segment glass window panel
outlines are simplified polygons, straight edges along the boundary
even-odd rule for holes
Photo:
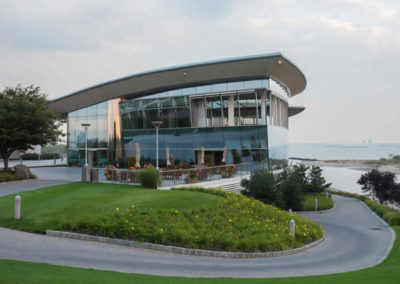
[[[195,94],[196,92],[196,88],[194,87],[190,87],[192,88],[183,88],[182,91],[182,95],[184,95]]]
[[[173,90],[169,91],[169,95],[172,96],[180,96],[182,94],[182,90],[180,89],[176,89],[178,90]]]
[[[99,103],[97,106],[97,114],[100,115],[107,115],[108,111],[108,103],[107,101],[105,102]]]
[[[173,107],[174,100],[172,99],[174,98],[163,98],[161,99],[160,100],[160,107],[162,108],[166,108]]]
[[[78,117],[78,115],[79,111],[74,111],[72,112],[71,112],[67,115],[70,117]]]
[[[228,83],[228,90],[241,90],[245,89],[244,84],[244,82],[242,81],[240,82],[234,82]]]
[[[131,126],[132,124],[132,129],[143,129],[145,128],[144,121],[143,110],[136,110],[138,111],[133,111],[131,114],[131,119],[132,121]]]
[[[186,107],[182,108],[177,108],[176,111],[176,126],[174,127],[190,127],[190,112],[189,107]]]
[[[188,101],[188,97],[186,96],[182,96],[180,97],[175,97],[174,99],[175,101],[175,105],[178,106],[187,106],[189,105]]]
[[[219,84],[213,84],[212,87],[212,92],[223,92],[228,90],[227,83],[221,83]]]
[[[108,129],[107,116],[99,116],[98,119],[98,147],[101,148],[107,148],[108,142]]]
[[[88,116],[97,116],[97,104],[95,105],[90,106],[87,108],[88,114]]]
[[[143,128],[147,128],[148,129],[153,128],[152,122],[155,121],[162,121],[162,118],[160,117],[159,110],[157,109],[153,109],[151,110],[147,110],[143,111]]]
[[[163,123],[162,122],[161,128],[172,128],[176,127],[176,109],[172,108],[170,109],[164,109],[160,110]]]
[[[150,99],[152,100],[147,100],[143,101],[143,103],[142,104],[144,109],[150,109],[159,108],[159,100],[157,99]]]
[[[225,144],[224,147],[225,145],[228,149],[235,148],[241,148],[242,145],[241,140],[241,129],[240,127],[236,127],[234,128],[224,128],[222,129],[223,133],[223,140]]]
[[[206,98],[207,110],[207,126],[221,126],[222,124],[222,114],[221,103],[221,99],[220,95],[215,97],[208,97]]]
[[[208,142],[207,144],[210,149],[221,149],[225,146],[224,143],[223,128],[219,127],[215,127],[217,128],[208,128],[207,130],[207,134]]]
[[[245,81],[245,89],[249,89],[262,88],[262,80],[253,80],[249,81]]]
[[[96,117],[88,119],[88,123],[91,125],[88,128],[88,148],[97,148],[98,144],[98,134],[97,121],[97,117]]]
[[[87,116],[87,108],[83,108],[79,110],[78,111],[78,116]]]
[[[196,87],[196,93],[199,94],[209,93],[212,92],[212,88],[211,85],[206,85],[204,86],[200,86]]]

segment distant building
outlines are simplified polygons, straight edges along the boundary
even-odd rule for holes
[[[160,166],[166,163],[166,146],[175,160],[192,164],[199,164],[203,146],[208,164],[219,165],[226,148],[226,164],[259,163],[271,166],[287,158],[288,129],[289,125],[288,118],[304,110],[304,107],[288,107],[289,98],[302,92],[306,86],[305,76],[295,65],[279,53],[268,54],[219,60],[185,65],[136,74],[94,86],[52,101],[49,106],[54,111],[68,115],[68,160],[71,165],[85,163],[85,133],[81,123],[90,123],[88,134],[89,164],[96,166],[103,166],[108,163],[116,163],[136,154],[136,142],[140,147],[141,162],[154,162],[156,156],[155,145],[155,131],[151,122],[157,120],[163,121],[159,133],[159,148]]]

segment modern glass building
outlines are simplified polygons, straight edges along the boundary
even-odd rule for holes
[[[156,131],[152,124],[153,121],[163,121],[159,130],[159,162],[161,167],[166,164],[166,148],[176,162],[186,162],[190,164],[200,164],[202,148],[206,157],[206,164],[210,166],[223,164],[223,156],[225,151],[225,164],[260,163],[270,167],[276,166],[287,159],[287,144],[289,123],[288,118],[304,110],[304,107],[289,107],[289,98],[303,91],[306,85],[306,80],[302,72],[293,64],[279,53],[275,53],[184,65],[137,74],[95,86],[52,101],[49,105],[52,110],[66,114],[68,118],[68,160],[70,165],[83,165],[85,161],[85,133],[81,123],[89,123],[88,138],[88,164],[94,166],[101,167],[111,163],[122,167],[126,166],[128,157],[136,155],[137,144],[140,148],[141,163],[155,163],[156,153]]]

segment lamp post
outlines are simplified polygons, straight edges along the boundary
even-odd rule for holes
[[[152,123],[153,125],[156,129],[156,169],[159,170],[158,152],[158,130],[162,123],[162,121],[153,121]]]
[[[85,167],[88,166],[88,128],[92,125],[88,123],[82,123],[81,125],[85,130],[86,141],[85,142]]]

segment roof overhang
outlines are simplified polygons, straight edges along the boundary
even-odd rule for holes
[[[290,117],[298,114],[304,111],[305,109],[305,107],[301,106],[289,106],[288,115]]]
[[[279,53],[267,54],[227,59],[197,63],[162,69],[136,74],[94,86],[71,94],[54,100],[49,103],[49,108],[54,111],[60,113],[66,113],[105,101],[117,98],[137,98],[156,93],[176,89],[223,82],[232,82],[237,81],[261,79],[271,77],[290,89],[291,96],[301,93],[306,88],[306,80],[304,74],[292,63]]]

